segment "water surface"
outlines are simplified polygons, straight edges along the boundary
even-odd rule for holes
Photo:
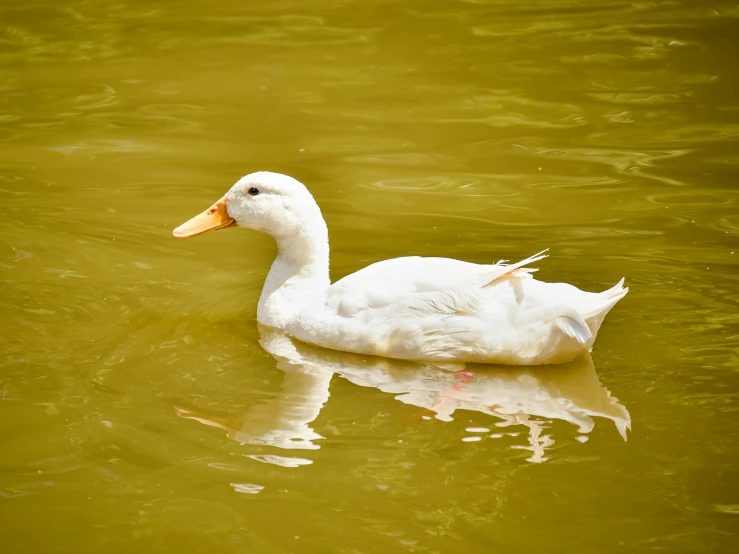
[[[723,1],[652,2],[549,0],[250,2],[29,0],[0,5],[0,337],[0,542],[11,552],[535,552],[734,552],[739,520],[739,292],[739,74],[736,70],[739,7]],[[255,305],[275,247],[268,237],[242,230],[212,233],[192,241],[174,241],[170,230],[220,197],[242,175],[260,169],[286,172],[306,183],[323,209],[330,231],[334,280],[375,261],[401,255],[437,255],[482,262],[522,258],[551,247],[538,277],[601,291],[625,276],[632,292],[609,314],[592,355],[560,368],[441,367],[367,358],[310,348],[257,328]]]

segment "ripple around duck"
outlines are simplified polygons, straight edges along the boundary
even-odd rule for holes
[[[488,91],[472,93],[467,97],[448,106],[443,112],[457,115],[439,118],[435,121],[453,123],[464,123],[475,122],[497,127],[552,128],[566,129],[585,125],[589,122],[584,116],[581,108],[575,105],[556,102],[551,102],[526,96],[518,92],[507,90],[492,90]]]
[[[739,232],[739,215],[733,214],[735,215],[729,215],[718,219],[718,228],[735,233]]]
[[[212,42],[234,44],[246,44],[263,46],[304,47],[369,43],[378,34],[378,29],[339,27],[327,25],[324,18],[299,15],[284,15],[272,17],[252,17],[232,19],[220,18],[213,22],[222,27],[218,33],[210,33],[209,36],[218,38],[205,38],[206,42]],[[239,27],[239,34],[230,34],[230,28],[235,22]]]
[[[260,462],[274,465],[287,468],[295,468],[307,465],[311,465],[313,461],[306,458],[292,457],[266,454],[262,455],[251,454],[253,455],[247,455],[247,457]]]
[[[139,108],[140,111],[146,114],[151,114],[159,116],[175,116],[190,115],[195,113],[202,114],[206,111],[204,107],[199,105],[180,103],[158,103],[156,104],[148,104]]]
[[[587,148],[547,149],[537,149],[535,154],[537,157],[575,161],[579,163],[601,164],[611,167],[617,174],[627,176],[630,181],[637,176],[671,185],[685,186],[685,183],[648,170],[659,162],[684,156],[691,151],[686,149],[662,150],[650,150],[638,151],[627,149],[605,148],[592,146]],[[593,137],[588,137],[589,141],[593,141]]]
[[[90,158],[100,154],[115,153],[135,153],[152,152],[162,150],[163,146],[156,144],[148,144],[144,142],[126,139],[101,139],[101,140],[54,146],[48,148],[48,150],[62,153],[68,155],[72,155]]]
[[[401,191],[413,191],[435,193],[452,193],[457,189],[471,186],[471,184],[461,184],[465,182],[445,176],[413,176],[415,177],[388,179],[359,184],[364,188]]]
[[[336,137],[325,136],[311,137],[305,148],[308,153],[323,153],[338,157],[345,154],[358,155],[365,155],[369,152],[380,152],[406,150],[415,146],[407,137],[389,137],[375,136],[369,132],[361,132],[364,130],[356,130],[357,135]]]
[[[714,164],[720,166],[736,166],[739,170],[739,155],[730,154],[722,156],[714,156],[704,157],[701,161],[707,164]]]
[[[154,131],[158,134],[175,133],[192,133],[201,131],[202,108],[191,104],[173,103],[163,103],[149,104],[127,111],[113,109],[121,103],[119,96],[111,87],[101,85],[88,87],[63,87],[59,89],[43,89],[29,93],[17,107],[23,110],[11,117],[0,119],[0,125],[8,128],[33,129],[56,127],[64,127],[66,131],[88,129],[97,131],[101,129],[116,130],[125,129]]]
[[[621,66],[626,62],[651,62],[664,59],[674,51],[700,45],[684,37],[692,22],[680,20],[689,14],[678,14],[679,6],[664,7],[665,11],[672,11],[672,21],[665,22],[666,13],[634,9],[635,5],[629,2],[609,4],[606,10],[600,10],[591,6],[585,6],[580,10],[545,9],[538,7],[527,18],[513,17],[504,13],[495,18],[495,23],[474,24],[469,27],[472,35],[486,38],[495,43],[498,50],[515,51],[518,59],[524,57],[529,49],[549,43],[555,55],[563,43],[588,43],[584,54],[564,52],[556,58],[565,64],[580,63],[617,64]],[[536,36],[530,47],[518,39],[530,36]],[[615,23],[614,17],[618,15],[623,22]],[[551,65],[544,69],[551,72]]]
[[[407,152],[405,153],[389,153],[347,156],[342,159],[347,162],[375,165],[392,166],[421,167],[428,168],[441,166],[447,168],[452,160],[450,157],[437,154],[429,154],[413,152]]]
[[[545,180],[538,178],[526,184],[527,188],[548,190],[555,189],[564,190],[571,189],[576,190],[581,193],[594,193],[596,194],[623,193],[627,187],[627,182],[623,180],[605,177],[599,177],[595,178],[572,176],[547,176]]]
[[[739,124],[733,123],[721,123],[713,122],[709,125],[703,124],[691,124],[669,129],[664,134],[664,141],[680,144],[699,144],[724,141],[729,140],[733,141],[739,137]]]
[[[676,207],[683,206],[701,207],[705,208],[709,206],[713,209],[723,206],[732,206],[736,204],[739,199],[739,194],[726,192],[696,191],[686,190],[686,191],[675,193],[653,194],[646,196],[648,202],[665,206],[672,206]]]
[[[78,85],[59,85],[52,88],[44,88],[32,90],[17,90],[18,93],[23,95],[23,104],[28,105],[30,110],[36,111],[40,110],[47,111],[62,112],[72,110],[91,110],[111,107],[119,103],[120,99],[114,88],[107,84],[91,85]]]
[[[416,174],[412,176],[361,182],[358,186],[378,190],[409,191],[433,194],[457,195],[463,192],[464,198],[475,197],[485,197],[486,206],[504,199],[511,200],[522,200],[520,187],[531,187],[535,188],[539,186],[549,188],[550,182],[532,184],[529,177],[518,174],[512,175],[494,174],[496,175],[469,173],[449,173],[442,175],[434,175]],[[567,177],[562,179],[561,187],[572,185],[572,178]],[[472,209],[472,204],[465,204]],[[507,208],[516,209],[513,205]]]
[[[192,113],[197,113],[198,107],[175,104],[173,105],[149,105],[141,107],[134,111],[104,111],[93,113],[83,113],[59,114],[47,123],[63,124],[67,128],[78,130],[90,129],[97,131],[103,129],[115,131],[123,129],[145,131],[157,134],[197,133],[201,131],[202,127],[200,120],[192,117]]]
[[[605,103],[621,105],[648,106],[659,106],[676,104],[685,101],[690,95],[683,93],[662,93],[649,91],[643,92],[600,92],[586,93],[586,96]]]
[[[103,128],[112,130],[119,129],[126,129],[152,131],[156,131],[156,134],[194,133],[201,131],[202,125],[199,121],[155,113],[139,113],[107,112],[103,113],[92,114],[81,123],[82,127],[91,127],[97,129]],[[74,125],[80,125],[78,121]]]
[[[148,55],[172,47],[169,30],[156,18],[163,13],[148,6],[139,7],[121,4],[103,6],[88,2],[72,0],[57,8],[49,2],[7,2],[0,10],[0,17],[12,23],[0,29],[5,46],[0,53],[0,60],[10,63],[39,63],[58,62],[59,60],[89,62],[93,60],[108,60],[143,51]],[[135,21],[135,26],[129,25],[129,21]]]
[[[523,26],[506,28],[499,22],[488,25],[480,25],[471,27],[470,32],[476,36],[495,38],[509,38],[533,35],[559,34],[563,31],[568,31],[574,29],[574,23],[566,21],[540,21]]]

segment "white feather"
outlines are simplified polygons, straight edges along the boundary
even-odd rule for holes
[[[483,362],[517,364],[557,363],[572,360],[591,348],[605,315],[628,291],[621,282],[601,294],[585,292],[565,283],[544,283],[533,278],[531,264],[546,258],[545,250],[514,264],[477,264],[445,258],[404,257],[377,262],[330,285],[328,277],[328,234],[319,209],[306,187],[288,176],[262,172],[243,177],[228,193],[228,214],[238,225],[271,233],[278,243],[278,254],[265,283],[256,313],[260,323],[281,329],[306,342],[339,350],[399,358],[443,362]],[[247,195],[252,186],[261,190],[257,197]]]
[[[557,318],[556,322],[560,329],[568,336],[575,339],[582,344],[585,344],[592,338],[592,334],[584,321],[568,316],[561,316]]]

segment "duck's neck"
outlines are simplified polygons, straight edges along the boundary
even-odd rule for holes
[[[326,225],[322,218],[318,218],[296,233],[283,236],[275,236],[278,248],[278,253],[266,279],[258,305],[257,318],[260,323],[282,329],[294,320],[307,303],[323,293],[330,286],[329,271],[329,254],[328,233]]]

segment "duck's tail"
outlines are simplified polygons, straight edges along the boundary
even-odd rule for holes
[[[596,295],[596,300],[589,305],[587,310],[582,315],[592,334],[595,336],[605,317],[615,304],[625,296],[629,292],[629,288],[624,286],[624,279],[622,278],[615,286]]]

